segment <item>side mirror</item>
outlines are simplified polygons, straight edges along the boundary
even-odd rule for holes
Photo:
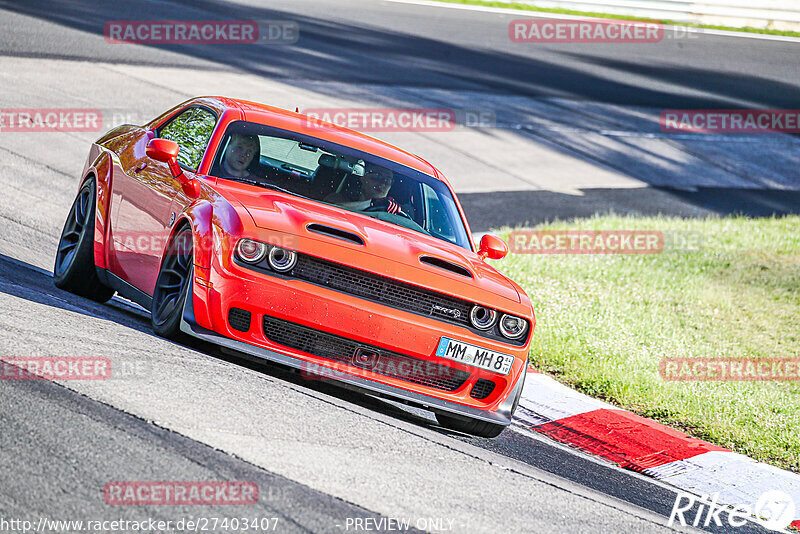
[[[146,152],[147,156],[155,160],[167,163],[170,169],[172,176],[177,179],[184,173],[177,161],[177,157],[179,152],[179,145],[175,142],[171,140],[159,138],[154,138],[149,141],[146,148]]]
[[[146,149],[147,156],[155,160],[166,163],[169,167],[172,177],[181,184],[184,193],[193,199],[199,197],[201,190],[200,184],[197,180],[188,178],[184,173],[177,161],[177,157],[179,152],[179,145],[175,142],[171,140],[160,138],[153,138],[148,143]]]
[[[486,259],[486,258],[498,260],[504,258],[508,252],[508,247],[506,243],[495,235],[487,234],[481,238],[478,255],[481,259]]]

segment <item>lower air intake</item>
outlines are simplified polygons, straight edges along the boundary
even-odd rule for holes
[[[251,322],[251,312],[238,308],[230,308],[228,318],[228,322],[232,329],[242,332],[246,332],[249,331]]]
[[[273,342],[293,349],[350,366],[368,370],[378,374],[445,391],[455,391],[465,384],[470,376],[468,372],[361,343],[284,320],[263,316],[263,330],[266,337]]]
[[[483,379],[478,379],[472,389],[470,395],[472,398],[480,400],[485,399],[492,393],[496,386],[495,382],[489,380]]]

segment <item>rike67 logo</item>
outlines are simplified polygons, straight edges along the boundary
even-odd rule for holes
[[[761,495],[755,503],[730,506],[719,502],[719,493],[700,497],[684,492],[678,493],[667,524],[672,527],[676,522],[683,526],[706,527],[712,526],[737,528],[746,525],[748,521],[754,522],[770,530],[783,531],[791,524],[796,517],[797,510],[793,498],[785,492],[776,490],[770,490]]]

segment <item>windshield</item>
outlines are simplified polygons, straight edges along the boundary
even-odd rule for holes
[[[229,126],[223,138],[211,169],[211,175],[278,189],[375,218],[429,235],[469,249],[469,240],[454,199],[446,185],[437,179],[410,168],[373,155],[311,137],[249,122],[237,121]]]

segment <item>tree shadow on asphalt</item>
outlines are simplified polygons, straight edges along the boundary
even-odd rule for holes
[[[223,0],[176,0],[160,3],[110,3],[99,0],[60,3],[56,10],[48,0],[0,1],[0,8],[87,33],[97,60],[137,64],[173,64],[176,54],[263,77],[285,80],[330,95],[357,97],[358,101],[391,105],[429,105],[437,89],[466,92],[449,106],[492,106],[481,100],[480,93],[536,98],[555,97],[592,104],[681,109],[733,108],[745,101],[768,108],[794,108],[800,99],[800,87],[752,73],[647,63],[648,49],[625,48],[626,57],[599,57],[596,45],[539,48],[521,47],[513,53],[485,48],[477,42],[469,46],[382,29],[355,21],[349,23],[259,6],[247,6]],[[779,146],[756,157],[747,146],[742,153],[724,154],[712,162],[649,151],[646,145],[622,138],[578,137],[559,129],[577,126],[596,133],[598,116],[584,113],[580,124],[563,123],[569,106],[537,107],[525,102],[503,109],[507,115],[528,123],[537,121],[558,126],[539,140],[519,131],[528,140],[625,174],[671,195],[673,202],[655,206],[666,195],[652,194],[659,190],[647,187],[637,191],[585,190],[583,197],[547,192],[461,194],[474,228],[479,231],[500,225],[569,218],[614,210],[623,213],[660,213],[684,216],[739,213],[757,216],[798,212],[797,182],[793,172],[800,159],[793,145]],[[300,41],[294,46],[171,44],[109,45],[102,37],[106,21],[142,19],[163,20],[292,20],[300,25]],[[700,175],[704,169],[713,169],[714,176],[700,176],[700,183],[709,186],[692,192],[671,191],[682,178]],[[658,131],[657,114],[636,124],[643,132]],[[420,89],[417,93],[389,94],[394,86]],[[503,199],[503,209],[488,211],[480,209]],[[694,214],[677,199],[699,208]],[[680,84],[680,88],[665,89],[664,82]],[[88,59],[69,55],[68,46],[60,57]],[[622,121],[636,120],[632,111]],[[691,142],[681,142],[691,153]],[[725,156],[733,158],[734,165],[725,162]],[[770,160],[777,170],[765,168]]]
[[[520,47],[518,55],[482,48],[477,42],[471,48],[442,41],[380,29],[355,22],[347,24],[325,20],[324,15],[314,17],[258,6],[246,6],[223,0],[176,0],[156,4],[107,2],[102,0],[63,2],[55,10],[49,0],[0,0],[0,8],[85,32],[100,45],[105,44],[102,37],[105,22],[125,20],[292,20],[300,25],[300,40],[296,46],[279,46],[144,44],[138,46],[190,56],[257,75],[294,80],[316,80],[426,87],[445,87],[482,89],[534,97],[550,96],[635,106],[690,108],[717,108],[734,106],[743,99],[769,107],[790,107],[800,101],[800,88],[796,85],[743,73],[648,65],[574,53],[575,47],[566,48],[549,61],[530,53],[531,48]],[[690,96],[684,92],[657,90],[623,76],[610,77],[565,65],[562,57],[571,57],[659,81],[679,81],[688,89],[718,96]],[[137,63],[144,61],[135,55],[123,55],[113,56],[121,62]],[[107,47],[97,46],[97,55],[110,54]],[[597,45],[586,45],[579,50],[596,50]]]
[[[555,221],[609,214],[624,215],[695,217],[714,216],[735,216],[764,217],[800,214],[800,191],[722,188],[698,188],[694,191],[663,188],[633,188],[629,189],[582,189],[578,195],[546,191],[510,191],[483,193],[462,193],[458,195],[473,232],[483,232],[502,227],[525,227]]]

